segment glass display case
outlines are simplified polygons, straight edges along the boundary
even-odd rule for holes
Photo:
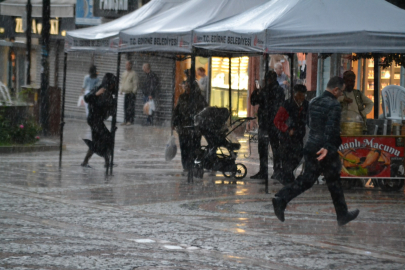
[[[385,69],[381,68],[380,71],[380,99],[379,97],[380,105],[380,112],[382,112],[382,107],[381,90],[385,88],[386,86],[391,85],[400,85],[401,67],[394,62],[391,66]],[[374,59],[366,59],[365,63],[366,63],[364,70],[365,71],[364,90],[366,96],[370,98],[374,103]],[[367,118],[374,118],[374,109],[367,116]]]
[[[249,57],[235,57],[231,59],[231,100],[232,110],[231,115],[234,117],[246,117],[247,115],[248,82],[249,81],[248,74],[248,69]],[[229,58],[213,57],[211,63],[211,87],[210,106],[215,106],[229,108]]]

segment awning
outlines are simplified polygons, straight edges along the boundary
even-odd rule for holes
[[[67,18],[71,18],[75,17],[75,8],[76,0],[51,0],[51,17]],[[27,0],[6,0],[0,4],[0,15],[11,16],[15,16],[22,17],[26,12],[26,8]],[[32,8],[32,17],[42,17],[42,0],[31,0]]]
[[[195,30],[193,46],[210,50],[256,52],[262,53],[267,52],[293,53],[297,52],[320,53],[401,53],[405,52],[405,11],[383,0],[368,0],[366,5],[364,0],[341,0],[337,1],[325,0],[273,0],[262,5],[233,17]]]
[[[169,10],[159,14],[133,27],[126,30],[120,31],[120,51],[125,52],[138,51],[166,52],[175,53],[191,53],[192,49],[192,39],[193,29],[219,21],[241,13],[249,9],[268,2],[270,0],[193,0],[185,3],[174,10]]]
[[[113,21],[96,26],[70,31],[67,32],[65,47],[65,51],[82,51],[86,50],[95,51],[116,51],[118,47],[119,43],[118,35],[120,30],[124,30],[137,25],[148,19],[161,13],[176,7],[179,5],[189,1],[190,0],[152,0],[140,8],[132,12]]]

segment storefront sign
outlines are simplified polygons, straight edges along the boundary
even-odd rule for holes
[[[120,48],[125,50],[130,48],[141,51],[141,50],[150,51],[159,48],[159,50],[163,50],[183,52],[189,52],[191,49],[191,38],[188,34],[182,35],[173,34],[171,35],[159,34],[155,34],[152,36],[145,36],[133,37],[129,35],[122,35],[121,39],[119,44]]]
[[[348,178],[387,178],[404,177],[404,147],[405,137],[373,137],[369,136],[365,137],[342,136],[342,144],[339,148],[339,153],[342,163],[342,167],[341,176]]]
[[[259,35],[235,35],[227,33],[216,35],[198,33],[194,35],[193,40],[194,44],[207,45],[217,44],[221,46],[226,47],[226,45],[235,46],[235,45],[240,46],[260,49],[264,49],[264,38]]]
[[[57,19],[50,19],[50,34],[53,35],[58,35],[59,33],[59,20]],[[32,33],[40,35],[42,31],[42,23],[37,22],[37,20],[36,19],[32,19]],[[25,33],[24,29],[23,28],[23,19],[21,18],[16,18],[15,21],[15,33]]]
[[[119,17],[135,10],[138,8],[138,0],[94,0],[93,8],[93,12],[94,16],[101,17],[112,17],[114,18]]]
[[[75,19],[76,24],[83,25],[97,25],[101,24],[101,18],[99,17],[95,17],[93,13],[94,0],[77,0],[76,7],[76,21]]]

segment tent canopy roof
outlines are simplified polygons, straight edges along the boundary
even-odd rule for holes
[[[118,35],[120,31],[132,27],[153,16],[170,9],[182,3],[189,1],[190,0],[152,0],[147,4],[137,10],[119,18],[110,22],[102,24],[97,26],[85,28],[67,32],[67,35],[77,38],[91,40],[102,39]]]
[[[195,28],[221,20],[242,12],[248,9],[267,2],[270,0],[252,0],[248,1],[244,0],[192,0],[172,10],[164,12],[145,21],[132,28],[120,32],[120,37],[126,46],[121,47],[123,51],[157,51],[166,50],[168,51],[191,52],[191,40],[192,32]],[[176,41],[167,46],[153,42],[155,38],[159,38],[176,39]],[[152,42],[142,42],[142,44],[135,39],[140,37],[148,39],[152,39]]]
[[[153,0],[141,7],[141,8],[110,22],[96,26],[70,31],[67,32],[66,38],[69,44],[67,50],[102,50],[100,51],[109,50],[115,50],[111,48],[112,39],[117,38],[120,31],[134,26],[154,16],[186,2],[190,0]],[[116,42],[118,46],[118,38]]]
[[[323,0],[273,0],[269,2],[231,18],[203,27],[196,29],[197,41],[193,46],[211,49],[280,52],[318,52],[322,53],[345,52],[405,52],[405,11],[383,0],[341,0],[337,1]],[[226,42],[229,36],[238,36],[249,38],[263,39],[264,45],[260,46],[251,41],[251,46],[246,46],[242,44],[231,44],[214,40],[200,38],[204,36],[214,36],[212,35],[226,36]]]

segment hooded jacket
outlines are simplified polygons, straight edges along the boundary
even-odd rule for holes
[[[322,148],[328,149],[328,154],[338,153],[337,151],[342,142],[341,139],[340,132],[341,107],[336,97],[332,93],[325,91],[323,95],[312,100],[309,105],[309,128],[310,128],[308,140],[305,148],[311,151],[318,151]]]
[[[274,126],[273,122],[276,115],[281,105],[282,106],[285,99],[284,89],[279,85],[277,81],[276,81],[260,91],[257,89],[252,92],[250,99],[251,105],[256,106],[254,105],[259,105],[258,112],[258,120],[259,128],[263,130],[269,130],[271,126]]]

